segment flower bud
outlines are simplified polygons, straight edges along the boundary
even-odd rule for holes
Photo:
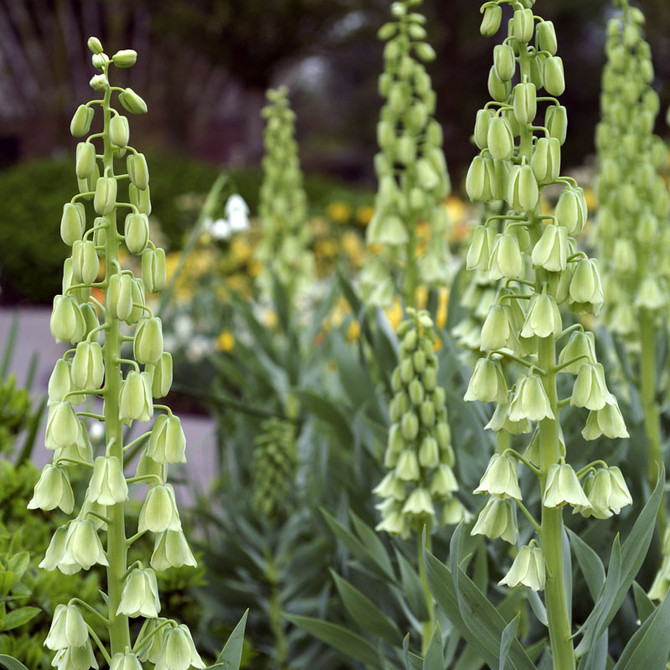
[[[71,391],[70,366],[66,360],[62,358],[56,362],[48,383],[48,405],[50,406],[65,399],[66,394]]]
[[[28,509],[40,509],[48,511],[59,507],[66,514],[70,514],[74,506],[74,498],[67,472],[64,468],[57,466],[46,464],[43,469],[40,477],[34,488],[34,492],[33,496],[27,505]]]
[[[539,200],[539,188],[536,179],[530,166],[526,165],[520,166],[515,164],[510,170],[509,175],[507,197],[507,201],[511,208],[518,212],[529,211],[534,210]]]
[[[530,421],[539,421],[546,418],[555,419],[550,403],[539,376],[535,374],[529,374],[521,378],[517,383],[515,392],[511,402],[509,412],[509,419],[514,422],[526,419]]]
[[[196,650],[190,633],[187,627],[183,624],[177,627],[168,628],[164,635],[162,649],[154,670],[189,670],[191,667],[199,669],[203,669],[206,667]]]
[[[164,398],[168,393],[172,384],[173,374],[172,355],[168,352],[163,352],[153,371],[152,386],[152,394],[154,398]]]
[[[149,185],[144,189],[140,189],[131,183],[129,186],[129,195],[130,203],[137,207],[138,211],[143,214],[150,215],[152,210]]]
[[[63,572],[63,567],[70,569],[74,568],[77,572],[80,567],[87,571],[93,564],[109,565],[94,524],[89,520],[75,519],[69,524],[63,554],[58,566]]]
[[[543,506],[552,508],[555,507],[560,507],[566,504],[581,507],[590,508],[590,504],[580,484],[576,474],[571,466],[565,463],[563,464],[553,463],[549,468],[543,498]]]
[[[65,649],[69,647],[83,647],[89,639],[87,626],[77,605],[68,605],[58,604],[55,609],[50,629],[44,644],[48,649],[55,650]]]
[[[127,320],[131,313],[133,308],[133,280],[131,276],[127,274],[115,274],[110,277],[107,291],[106,302],[106,306],[112,318],[118,319],[123,321]]]
[[[73,385],[76,389],[87,390],[92,390],[99,389],[102,385],[104,374],[104,367],[102,347],[98,342],[88,342],[84,341],[77,344],[76,350],[71,365],[71,377]]]
[[[512,233],[497,234],[493,246],[491,253],[489,269],[489,278],[493,281],[503,278],[510,279],[517,279],[523,277],[525,268],[523,256],[520,249],[518,239],[516,235]]]
[[[149,488],[145,501],[141,509],[138,522],[138,532],[147,530],[158,533],[168,530],[178,531],[182,529],[172,486],[168,484],[159,484]]]
[[[73,116],[70,126],[70,132],[75,137],[81,137],[85,135],[89,132],[94,115],[94,111],[93,108],[86,105],[80,105]]]
[[[103,47],[100,40],[96,36],[92,36],[88,38],[87,45],[90,51],[94,54],[103,54]]]
[[[80,341],[85,336],[85,322],[79,305],[75,299],[69,296],[57,295],[54,298],[53,309],[50,320],[50,326],[51,332],[56,341],[69,341],[73,343]]]
[[[146,448],[147,455],[155,461],[162,464],[169,463],[182,463],[186,462],[185,453],[185,437],[178,416],[161,414],[157,418],[153,426],[148,444]]]
[[[499,44],[494,47],[493,53],[494,65],[497,74],[500,80],[505,81],[511,80],[515,73],[516,65],[514,50],[509,44]]]
[[[158,292],[164,288],[166,281],[166,272],[165,253],[162,248],[157,247],[154,249],[146,249],[142,254],[142,277],[146,290],[151,293]]]
[[[85,179],[93,175],[96,165],[96,155],[95,146],[89,142],[81,142],[77,144],[76,153],[76,159],[75,170],[76,174],[79,179]]]
[[[533,122],[537,113],[536,88],[533,83],[519,83],[514,88],[513,108],[515,117],[520,124],[529,124]]]
[[[560,143],[557,139],[552,137],[546,138],[538,138],[535,146],[531,160],[531,167],[536,178],[539,184],[547,184],[556,181],[560,174],[561,160]]]
[[[129,112],[133,114],[143,114],[147,112],[147,106],[145,101],[135,92],[131,88],[127,88],[121,93],[120,93],[118,98],[123,107]]]
[[[491,458],[485,472],[480,481],[479,485],[474,491],[475,494],[479,493],[486,494],[503,498],[508,497],[518,500],[522,499],[521,493],[518,482],[517,471],[517,461],[510,455],[494,454]]]
[[[466,392],[464,396],[464,401],[475,401],[504,403],[507,398],[507,387],[504,375],[500,363],[487,358],[479,358],[476,364]]]
[[[93,242],[89,240],[76,240],[72,246],[72,265],[73,277],[77,283],[92,284],[96,279],[99,272],[99,260],[95,250],[95,246]]]
[[[551,137],[558,139],[559,143],[562,145],[564,144],[567,136],[567,111],[565,107],[561,105],[555,106],[550,104],[545,113],[545,125]]]
[[[130,212],[125,218],[124,235],[124,239],[129,252],[133,254],[141,254],[146,248],[149,238],[149,222],[146,214],[138,214]]]
[[[118,147],[127,147],[129,140],[129,125],[128,118],[120,114],[116,114],[111,118],[109,126],[109,138],[112,144]]]
[[[594,440],[604,434],[611,439],[629,437],[623,417],[616,401],[612,402],[608,402],[602,409],[590,412],[585,426],[582,431],[582,435],[585,440]]]
[[[84,205],[79,203],[66,203],[63,207],[63,212],[60,225],[60,234],[65,244],[72,246],[74,242],[81,239],[84,233],[86,226],[86,217]]]
[[[418,456],[420,465],[425,468],[434,468],[438,466],[440,462],[439,446],[436,439],[431,436],[425,436],[421,443]]]
[[[567,258],[568,248],[567,239],[568,235],[565,227],[549,223],[546,225],[540,238],[533,249],[532,254],[532,262],[535,267],[542,267],[552,272],[562,272],[567,267]]]
[[[559,96],[565,91],[565,80],[563,64],[561,57],[557,56],[550,56],[545,60],[544,67],[544,86],[546,91],[553,96]]]
[[[115,456],[110,457],[97,457],[94,463],[93,473],[90,481],[87,493],[87,498],[92,502],[96,502],[104,506],[113,505],[124,501],[128,499],[128,489],[120,461]]]
[[[116,204],[117,190],[117,182],[115,178],[111,177],[100,177],[96,183],[94,199],[94,208],[97,213],[102,216],[106,215],[112,212]]]
[[[100,92],[105,91],[109,86],[109,82],[105,74],[97,74],[92,77],[89,82],[89,86],[94,90]],[[100,65],[101,61],[104,62],[104,58],[96,58],[96,56],[93,56],[93,61],[95,66],[100,70]]]
[[[501,585],[506,585],[513,588],[521,584],[535,591],[544,589],[546,581],[546,575],[544,555],[541,548],[537,546],[523,545],[519,550],[508,573],[498,582]]]
[[[137,51],[130,49],[123,49],[125,50],[120,50],[112,56],[112,61],[114,65],[120,68],[127,68],[131,67],[136,63],[137,57]]]
[[[136,361],[142,364],[157,363],[161,357],[163,352],[163,340],[161,322],[160,318],[156,317],[144,318],[140,321],[135,334],[134,343],[134,354]]]
[[[480,27],[480,33],[486,37],[490,37],[496,34],[500,27],[502,12],[500,5],[488,5],[484,10],[482,20]]]
[[[492,199],[490,180],[486,167],[485,157],[479,156],[475,156],[467,172],[465,185],[467,193],[471,201],[478,201],[487,202]]]
[[[514,148],[514,140],[511,129],[506,117],[496,116],[490,120],[488,125],[487,144],[490,152],[493,157],[501,160],[508,160],[512,157]]]
[[[491,226],[484,226],[480,224],[475,227],[472,233],[472,237],[466,260],[466,269],[473,270],[487,271],[489,267],[491,251],[495,240],[495,229]]]
[[[553,56],[557,51],[557,43],[556,32],[552,21],[540,21],[536,27],[536,35],[539,49],[548,53]]]
[[[532,9],[525,8],[515,10],[513,16],[511,33],[514,38],[520,42],[528,43],[532,38],[534,27],[534,21]]]
[[[491,497],[481,511],[471,532],[471,535],[481,534],[492,539],[500,538],[512,544],[516,544],[518,536],[518,530],[514,505],[513,500],[509,498],[503,499],[495,497]]]
[[[144,422],[149,420],[153,413],[153,403],[151,393],[151,377],[148,372],[142,372],[132,371],[128,373],[126,380],[122,384],[119,396],[119,419],[125,423],[128,423],[135,419]]]
[[[76,442],[79,435],[79,420],[73,406],[68,402],[64,401],[55,404],[49,410],[49,414],[47,418],[46,441],[47,449],[54,449],[60,447],[68,447]]]
[[[569,235],[578,235],[581,231],[586,222],[587,216],[587,208],[585,199],[583,189],[579,188],[566,187],[561,192],[554,213],[557,223],[567,229]]]
[[[492,109],[487,108],[478,110],[476,117],[474,132],[474,137],[475,143],[480,150],[487,148],[487,139],[489,123],[495,117],[495,113]]]
[[[144,154],[140,153],[135,154],[131,153],[127,159],[127,169],[131,183],[138,189],[145,190],[149,184],[149,173],[146,158]]]
[[[505,102],[507,99],[511,90],[511,83],[508,81],[502,81],[498,76],[494,66],[492,66],[489,71],[488,84],[488,90],[491,97],[498,102]]]
[[[182,531],[167,530],[159,534],[156,538],[154,550],[150,561],[151,567],[158,571],[164,571],[171,567],[180,567],[185,566],[196,567],[197,563],[189,547],[185,537]]]

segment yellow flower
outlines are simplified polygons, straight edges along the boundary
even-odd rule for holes
[[[340,242],[341,247],[345,254],[347,254],[355,265],[359,267],[362,263],[364,258],[364,250],[362,240],[360,236],[356,232],[349,230],[342,235]]]
[[[445,287],[440,287],[438,294],[438,306],[436,316],[436,324],[438,328],[444,328],[446,324],[448,310],[449,288]]]
[[[345,223],[352,217],[352,209],[348,204],[340,202],[333,202],[327,206],[326,213],[332,220],[338,223]]]
[[[352,320],[349,325],[346,332],[346,340],[352,342],[357,341],[360,335],[360,323],[356,320]]]
[[[269,308],[263,313],[263,320],[266,326],[271,329],[276,327],[278,320],[276,312]]]
[[[169,281],[174,273],[180,258],[182,252],[175,251],[169,252],[166,256],[166,270],[167,280]]]
[[[336,257],[338,252],[338,246],[336,241],[331,239],[326,239],[324,240],[320,240],[316,242],[314,252],[317,259],[328,259]]]
[[[362,206],[357,209],[356,214],[356,218],[359,223],[367,227],[374,214],[374,208],[371,206]]]
[[[597,197],[593,189],[589,188],[584,188],[584,195],[588,211],[591,212],[595,212],[598,207],[598,202]]]
[[[262,262],[255,260],[249,264],[248,269],[248,274],[253,278],[258,277],[263,267]]]
[[[435,351],[439,351],[440,350],[442,346],[442,342],[440,337],[437,335],[434,344],[434,349]]]
[[[250,261],[253,255],[253,251],[251,246],[246,238],[239,236],[235,236],[230,243],[230,250],[231,254],[238,264],[243,265]]]
[[[385,308],[384,311],[389,322],[394,331],[397,329],[403,318],[403,312],[402,305],[400,299],[396,296],[393,306],[389,308]]]
[[[228,330],[223,330],[219,335],[216,341],[216,348],[221,351],[226,352],[230,352],[234,349],[235,343],[235,339],[233,334]]]
[[[426,305],[428,297],[428,287],[424,286],[418,286],[415,291],[415,297],[416,307],[419,309],[424,309]]]
[[[448,197],[444,203],[447,209],[450,221],[454,224],[458,224],[467,219],[468,215],[467,208],[464,202],[460,198],[453,196]]]

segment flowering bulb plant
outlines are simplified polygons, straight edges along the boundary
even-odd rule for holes
[[[70,575],[103,565],[108,581],[103,605],[97,607],[76,597],[56,607],[45,645],[54,652],[52,664],[61,670],[86,670],[99,667],[100,655],[112,670],[140,670],[147,663],[160,670],[185,670],[205,667],[186,625],[159,617],[161,606],[155,574],[173,567],[197,565],[183,532],[173,489],[167,481],[168,465],[185,462],[185,437],[178,417],[166,406],[153,401],[166,396],[172,382],[172,358],[163,348],[161,322],[146,303],[146,293],[160,291],[165,283],[165,254],[149,240],[149,174],[145,157],[130,145],[129,119],[111,104],[115,96],[126,113],[143,115],[148,109],[143,99],[131,89],[110,84],[111,67],[128,68],[136,62],[137,52],[123,49],[110,58],[94,36],[88,42],[96,72],[89,85],[102,96],[78,107],[70,124],[73,137],[89,136],[77,145],[75,170],[80,192],[64,205],[60,230],[63,241],[73,249],[65,263],[62,294],[55,296],[50,328],[55,339],[74,345],[56,364],[50,379],[45,445],[53,454],[52,462],[44,467],[28,507],[48,511],[58,508],[73,517],[55,531],[40,567]],[[132,486],[148,486],[134,534],[124,508]],[[154,551],[148,559],[128,564],[128,550],[135,541],[148,532],[154,536]],[[104,453],[94,456],[84,417],[104,427]],[[83,501],[75,499],[69,477],[74,468],[91,474]],[[122,243],[130,254],[141,256],[142,278],[123,268],[118,258]],[[124,427],[151,420],[160,409],[151,429],[125,445]],[[103,399],[101,414],[78,407],[90,397]],[[134,477],[125,475],[133,454],[141,452]],[[110,642],[107,649],[95,629],[104,627]],[[132,358],[123,357],[122,346],[132,347]],[[124,215],[121,233],[117,219],[119,214]],[[100,129],[90,133],[95,119]],[[143,618],[142,626],[130,623]]]
[[[639,371],[635,378],[644,414],[647,452],[647,478],[651,488],[655,485],[663,458],[657,364],[659,327],[667,321],[669,266],[667,260],[670,243],[670,197],[660,171],[667,157],[666,143],[652,132],[660,109],[659,96],[652,87],[654,72],[649,44],[643,38],[644,14],[624,0],[615,3],[621,11],[608,22],[606,47],[607,61],[602,77],[601,118],[596,134],[599,164],[597,192],[600,203],[594,237],[604,264],[603,284],[606,303],[602,318],[610,330],[620,336],[628,346],[628,356]],[[649,594],[662,601],[670,584],[670,538],[667,534],[667,514],[664,500],[659,509],[657,524],[663,543],[663,563]]]
[[[467,258],[468,269],[487,272],[490,280],[502,282],[481,329],[481,348],[487,355],[477,361],[464,399],[496,403],[496,409],[487,427],[497,433],[497,448],[475,492],[488,496],[471,533],[504,540],[516,546],[519,536],[517,513],[520,509],[535,530],[535,538],[521,547],[501,584],[544,590],[551,651],[555,668],[577,667],[564,570],[565,557],[563,519],[565,508],[572,507],[574,512],[606,519],[632,501],[621,472],[600,460],[576,470],[567,460],[560,422],[561,407],[569,404],[589,410],[582,436],[588,441],[603,435],[616,439],[629,436],[615,397],[607,388],[602,365],[596,360],[594,336],[578,323],[568,326],[565,312],[596,313],[604,302],[597,262],[578,249],[574,237],[580,233],[586,221],[587,211],[583,192],[573,179],[561,175],[561,146],[566,140],[567,113],[556,97],[564,92],[565,80],[553,24],[534,15],[530,2],[485,2],[480,32],[489,37],[499,32],[503,5],[510,4],[513,11],[503,42],[495,46],[487,85],[491,99],[477,114],[474,137],[480,151],[467,171],[466,188],[471,200],[482,202],[503,201],[503,210],[475,228]],[[518,478],[519,465],[536,475],[541,494],[541,516],[537,520],[525,505]],[[541,192],[550,184],[562,187],[553,215],[543,212]],[[559,398],[557,382],[559,375],[575,375],[571,396]],[[512,436],[529,434],[525,451],[512,447]],[[519,365],[506,375],[500,361],[508,359]]]
[[[425,17],[415,10],[422,0],[403,0],[390,5],[394,19],[379,30],[379,37],[386,42],[384,53],[385,70],[379,79],[379,90],[385,101],[377,128],[379,152],[375,157],[375,169],[379,183],[375,204],[375,213],[367,229],[367,244],[382,246],[382,253],[367,260],[361,278],[362,288],[368,304],[385,307],[391,305],[397,292],[395,284],[399,269],[403,274],[400,288],[407,305],[414,305],[418,285],[439,286],[447,283],[449,254],[446,240],[449,224],[447,208],[440,204],[450,191],[450,183],[442,147],[443,135],[441,126],[434,118],[436,96],[424,64],[435,59],[435,51],[426,41]],[[429,222],[428,239],[421,241],[419,235],[419,221]]]
[[[287,88],[283,86],[267,92],[268,105],[262,109],[262,115],[267,121],[264,135],[265,155],[263,159],[263,182],[260,189],[259,214],[263,223],[263,237],[256,250],[256,255],[263,268],[258,278],[262,290],[266,296],[272,295],[272,273],[284,284],[291,295],[310,282],[314,275],[314,264],[312,255],[309,249],[309,229],[307,225],[307,200],[303,185],[303,178],[298,155],[298,147],[295,137],[295,114],[290,107]]]

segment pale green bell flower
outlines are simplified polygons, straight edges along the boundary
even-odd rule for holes
[[[135,568],[130,572],[125,581],[121,598],[117,613],[132,617],[156,618],[161,608],[155,571],[150,568],[145,569]]]
[[[517,384],[509,409],[509,420],[516,422],[526,419],[530,421],[539,421],[546,418],[555,419],[550,403],[543,386],[540,377],[536,374],[530,374],[520,378]]]
[[[595,440],[603,434],[612,439],[617,438],[628,438],[629,434],[626,428],[625,423],[617,402],[609,402],[601,409],[590,412],[585,426],[582,431],[582,435],[585,440]]]
[[[87,495],[88,499],[92,502],[96,502],[104,506],[113,505],[124,501],[128,499],[128,488],[119,459],[113,456],[111,457],[97,457],[94,464],[93,473],[89,485]]]
[[[521,491],[518,484],[517,467],[517,462],[514,457],[508,454],[500,454],[496,453],[491,458],[485,472],[480,481],[479,485],[474,491],[474,493],[487,493],[491,495],[503,498],[508,497],[518,500],[522,499]]]
[[[41,509],[47,511],[54,509],[58,507],[66,514],[70,514],[74,506],[74,498],[67,472],[63,467],[47,464],[43,469],[40,477],[34,488],[34,492],[33,496],[27,505],[28,509]]]
[[[55,609],[49,632],[43,644],[52,650],[64,649],[68,647],[80,647],[84,646],[89,638],[88,630],[85,622],[78,607],[74,604],[68,605],[58,604]]]
[[[481,534],[493,539],[500,537],[511,544],[515,544],[518,536],[518,531],[515,508],[511,498],[503,499],[495,497],[491,497],[480,512],[476,522],[471,532],[472,535]]]
[[[591,507],[590,503],[584,492],[572,467],[566,463],[563,464],[555,463],[549,466],[543,498],[543,505],[546,507],[559,507],[568,504],[574,507],[587,508]]]
[[[150,487],[143,505],[140,511],[138,523],[138,531],[142,532],[147,530],[155,533],[159,533],[167,530],[178,531],[182,529],[173,488],[170,484],[158,484]]]
[[[180,567],[184,566],[195,567],[197,563],[192,553],[185,537],[182,531],[167,530],[157,535],[155,542],[154,549],[150,562],[151,566],[158,571],[162,571],[172,567]]]
[[[512,588],[521,584],[535,591],[543,590],[545,585],[546,577],[544,556],[541,548],[535,545],[523,545],[519,550],[514,560],[510,569],[507,573],[498,583],[501,585],[506,585]]]
[[[199,669],[203,669],[206,667],[201,658],[196,650],[188,627],[183,624],[178,626],[170,628],[165,632],[163,639],[163,648],[155,666],[154,670],[189,670],[191,667]]]

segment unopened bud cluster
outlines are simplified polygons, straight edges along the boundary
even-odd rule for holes
[[[298,147],[295,137],[295,113],[290,109],[287,87],[267,91],[268,104],[261,112],[266,121],[264,138],[265,154],[262,162],[263,180],[260,191],[259,214],[263,224],[263,237],[256,249],[257,258],[264,266],[259,278],[260,286],[265,295],[271,295],[272,273],[292,292],[309,282],[313,275],[313,259],[308,247],[310,242],[307,224],[307,200],[303,185],[303,177],[299,162]]]
[[[146,659],[164,670],[183,670],[206,667],[195,650],[189,631],[175,622],[156,618],[161,609],[155,572],[196,563],[184,536],[172,486],[166,482],[168,464],[184,462],[185,439],[179,419],[167,408],[153,403],[168,394],[172,380],[172,357],[163,348],[161,321],[146,304],[146,293],[160,291],[165,284],[165,253],[149,240],[149,174],[145,157],[130,146],[129,119],[112,107],[112,94],[117,94],[122,107],[131,114],[146,113],[146,104],[134,91],[113,86],[109,81],[110,66],[131,67],[137,54],[129,49],[108,57],[96,37],[88,40],[97,71],[90,85],[103,96],[77,108],[70,127],[75,138],[88,135],[95,121],[100,127],[77,145],[75,169],[80,191],[64,206],[60,228],[63,241],[73,249],[65,263],[62,295],[55,296],[50,328],[56,340],[72,342],[73,347],[57,362],[49,381],[46,447],[53,452],[53,462],[45,466],[28,507],[46,510],[58,509],[75,516],[56,530],[40,567],[69,574],[106,565],[109,593],[105,598],[111,645],[109,653],[89,631],[76,600],[57,607],[45,645],[55,651],[54,666],[82,670],[99,667],[93,653],[92,640],[114,670],[141,668]],[[158,414],[152,429],[142,437],[143,446],[135,477],[127,477],[123,426],[150,421],[159,407],[166,412]],[[124,507],[131,484],[149,484],[135,535],[127,540]],[[154,535],[154,549],[146,565],[141,561],[127,566],[127,547],[147,531]],[[104,424],[105,448],[95,459],[83,418],[84,414]],[[138,278],[119,264],[119,250],[122,243],[132,255],[141,256],[142,276]],[[69,475],[76,468],[91,475],[82,501],[75,501]],[[131,643],[127,618],[143,617],[157,623],[143,626],[135,642]],[[79,407],[89,396],[103,398],[103,413],[95,416]],[[131,343],[134,359],[121,359],[121,345]],[[83,202],[91,202],[95,217],[90,221]]]
[[[640,10],[629,6],[627,0],[621,3],[623,11],[608,22],[606,47],[607,61],[602,77],[601,118],[596,134],[599,165],[597,193],[600,204],[598,212],[596,236],[600,255],[604,262],[604,290],[607,305],[602,317],[611,330],[634,341],[639,334],[640,310],[647,310],[657,315],[667,309],[670,272],[670,228],[667,224],[670,211],[670,196],[659,172],[665,161],[667,151],[661,138],[652,133],[660,107],[659,96],[651,86],[654,76],[650,47],[642,35],[644,16]]]
[[[252,484],[253,490],[252,505],[257,514],[272,519],[287,512],[290,504],[295,481],[297,462],[296,428],[293,422],[273,417],[263,422],[261,426],[262,431],[256,440],[252,460]]]
[[[556,98],[566,87],[553,24],[535,15],[532,10],[515,1],[505,40],[495,47],[488,83],[491,100],[477,114],[473,138],[480,151],[469,168],[465,185],[471,200],[489,204],[499,200],[502,214],[490,216],[474,229],[466,266],[500,285],[481,328],[479,345],[485,356],[477,361],[464,400],[496,403],[496,409],[486,428],[514,435],[531,434],[525,454],[505,447],[493,456],[476,492],[490,496],[471,532],[517,543],[517,506],[523,502],[517,471],[522,463],[540,478],[543,511],[568,505],[583,514],[606,518],[631,500],[620,472],[601,463],[577,472],[566,462],[560,427],[560,407],[567,403],[589,410],[582,436],[590,441],[604,434],[611,438],[628,436],[616,399],[607,388],[602,367],[596,359],[593,334],[584,332],[580,325],[564,329],[564,311],[596,313],[604,301],[596,262],[577,249],[575,238],[586,223],[587,211],[583,192],[572,179],[561,176],[561,146],[566,140],[567,112]],[[554,550],[558,537],[540,536],[537,542],[521,548],[509,573],[500,583],[511,585],[521,583],[533,589],[543,588],[546,575],[542,555]],[[487,2],[483,7],[482,33],[491,36],[499,31],[503,2]],[[558,185],[562,188],[553,215],[543,213],[541,195],[547,185]],[[559,400],[556,381],[558,373],[576,375],[571,397]],[[501,362],[511,358],[522,366],[516,379],[509,380]],[[583,485],[579,480],[594,473]]]
[[[446,240],[449,224],[447,210],[441,203],[451,189],[443,149],[443,133],[440,124],[434,119],[436,96],[424,64],[435,59],[435,50],[426,42],[425,17],[414,9],[422,0],[404,0],[392,3],[391,10],[395,20],[380,28],[379,37],[386,42],[384,50],[384,71],[379,80],[379,92],[385,101],[377,127],[377,137],[380,150],[375,157],[375,170],[379,184],[375,204],[375,213],[367,229],[367,242],[371,245],[383,245],[382,254],[370,256],[363,271],[362,288],[369,304],[386,307],[391,305],[397,292],[394,283],[400,270],[404,270],[405,294],[410,295],[418,284],[437,286],[447,283],[449,251]],[[417,225],[421,221],[429,223],[429,238],[419,249]],[[415,266],[416,258],[420,259],[418,270]]]
[[[397,332],[399,343],[399,362],[392,375],[393,397],[390,404],[391,425],[383,463],[389,471],[373,491],[384,501],[378,505],[382,518],[376,529],[407,537],[411,530],[420,532],[425,524],[430,528],[438,525],[458,523],[464,517],[464,508],[454,495],[458,486],[453,470],[454,458],[445,404],[445,391],[437,384],[438,364],[434,349],[436,335],[432,321],[427,312],[408,308],[408,319],[401,323]]]

